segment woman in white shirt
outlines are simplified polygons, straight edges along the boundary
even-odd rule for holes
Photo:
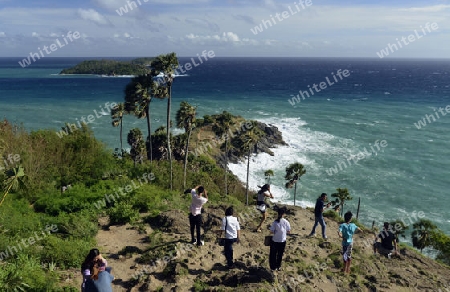
[[[239,243],[240,237],[240,225],[236,217],[232,216],[234,212],[233,207],[228,207],[225,212],[225,216],[222,220],[222,229],[225,233],[225,240],[224,251],[227,263],[228,268],[233,268],[234,265],[233,260],[233,243],[235,242]]]
[[[257,198],[257,209],[261,212],[262,216],[261,220],[259,224],[256,228],[256,232],[262,232],[261,228],[267,216],[265,199],[266,197],[270,198],[274,198],[270,190],[270,184],[266,184],[259,188],[262,188],[258,191]]]
[[[285,207],[278,209],[278,218],[271,224],[270,230],[273,235],[272,240],[270,246],[269,263],[271,271],[281,270],[281,265],[282,259],[286,245],[286,235],[290,233],[291,230],[290,223],[285,219],[283,217],[286,211]]]

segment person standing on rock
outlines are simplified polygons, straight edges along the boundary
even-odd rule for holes
[[[195,188],[191,190],[192,201],[190,207],[190,212],[189,217],[191,236],[191,243],[199,246],[204,245],[204,241],[201,240],[201,234],[200,229],[202,222],[202,218],[201,214],[202,206],[208,201],[208,197],[206,189],[200,185],[195,187]],[[194,231],[196,231],[196,239],[194,236]]]
[[[324,220],[323,213],[324,209],[330,207],[331,203],[328,203],[325,207],[325,201],[327,201],[327,195],[326,193],[322,193],[320,197],[316,201],[314,213],[315,213],[315,223],[311,232],[308,236],[309,237],[314,237],[315,233],[316,227],[320,224],[322,228],[322,235],[323,239],[327,239],[326,232],[326,224]]]
[[[273,198],[274,198],[270,190],[270,185],[268,184],[264,184],[260,189],[258,192],[257,197],[257,209],[262,213],[262,217],[260,222],[255,231],[258,232],[262,232],[261,228],[267,216],[265,199],[266,197]]]
[[[278,218],[271,224],[270,230],[273,235],[272,240],[270,246],[269,263],[271,271],[281,270],[282,258],[285,250],[286,244],[286,240],[287,234],[291,233],[291,227],[289,222],[285,219],[283,217],[286,211],[286,208],[279,208],[278,211]]]
[[[226,259],[228,268],[234,268],[233,255],[233,242],[239,243],[240,239],[240,226],[239,222],[237,218],[233,216],[234,212],[233,207],[228,207],[225,212],[225,216],[222,220],[222,226],[221,230],[225,231],[225,239],[224,252]]]
[[[342,248],[344,265],[343,272],[346,273],[350,273],[351,257],[353,245],[353,236],[355,232],[359,230],[359,231],[364,232],[360,228],[353,223],[351,223],[352,218],[353,214],[349,211],[344,214],[345,223],[340,224],[338,234],[341,239],[342,237]]]

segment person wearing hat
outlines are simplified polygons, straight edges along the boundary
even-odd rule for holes
[[[318,224],[320,224],[322,228],[322,237],[327,240],[326,231],[326,224],[323,217],[323,212],[326,208],[330,207],[331,203],[328,203],[326,206],[325,203],[327,200],[327,195],[326,193],[322,193],[320,197],[316,201],[314,213],[315,213],[315,223],[311,232],[308,237],[314,237],[315,235],[315,231]]]
[[[287,234],[290,234],[291,228],[289,221],[283,218],[286,212],[286,208],[279,208],[278,211],[278,216],[276,220],[272,224],[270,227],[270,230],[273,235],[272,240],[270,246],[269,263],[271,271],[281,270],[282,258],[285,250],[286,244],[286,240]]]

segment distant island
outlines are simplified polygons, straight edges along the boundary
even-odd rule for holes
[[[102,60],[94,60],[84,61],[80,63],[73,67],[64,69],[60,73],[61,75],[66,74],[91,74],[112,76],[125,75],[140,75],[145,74],[150,72],[149,67],[148,67],[152,60],[152,58],[137,58],[130,61]]]

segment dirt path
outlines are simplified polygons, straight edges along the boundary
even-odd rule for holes
[[[261,272],[268,271],[268,261],[269,247],[263,246],[264,236],[270,234],[267,228],[275,218],[275,213],[272,209],[261,233],[253,232],[260,215],[249,207],[248,214],[237,214],[241,223],[241,243],[233,245],[236,268],[230,271],[225,266],[225,259],[222,248],[215,243],[216,236],[214,231],[219,229],[220,219],[223,215],[223,209],[218,207],[206,207],[204,217],[204,233],[205,246],[197,247],[189,244],[190,239],[188,222],[185,213],[175,210],[166,212],[160,216],[164,220],[145,225],[146,233],[140,233],[129,225],[111,227],[99,230],[96,238],[99,248],[113,269],[112,273],[115,277],[113,291],[161,291],[189,291],[195,283],[209,283],[210,286],[223,285],[228,287],[222,291],[253,291],[267,286],[262,278],[250,285],[232,288],[230,282],[248,278],[249,269],[257,269]],[[411,251],[405,250],[401,258],[390,259],[372,256],[372,234],[359,234],[355,236],[354,259],[352,266],[358,270],[357,275],[343,276],[335,261],[341,262],[340,249],[340,240],[337,234],[339,224],[327,218],[327,245],[321,237],[321,226],[316,232],[317,238],[307,238],[314,222],[313,212],[304,209],[289,207],[290,211],[286,218],[290,221],[293,235],[289,236],[283,263],[283,270],[275,275],[275,285],[286,285],[293,277],[299,281],[301,274],[303,281],[300,287],[306,291],[336,291],[337,287],[352,287],[352,291],[366,291],[365,288],[372,287],[398,291],[432,291],[436,284],[450,278],[450,269],[444,269],[438,264]],[[137,271],[141,271],[145,265],[150,265],[161,258],[156,253],[164,254],[163,248],[176,245],[176,253],[170,260],[147,273],[139,283],[130,281]],[[140,265],[136,264],[136,259],[149,252],[156,252],[148,257],[148,262]],[[156,241],[151,248],[149,239],[156,230],[160,231]],[[101,218],[99,222],[101,226],[106,226],[107,218]],[[126,249],[131,251],[124,256],[119,252]],[[319,264],[323,264],[325,268],[321,269]],[[364,283],[365,287],[357,283]]]

